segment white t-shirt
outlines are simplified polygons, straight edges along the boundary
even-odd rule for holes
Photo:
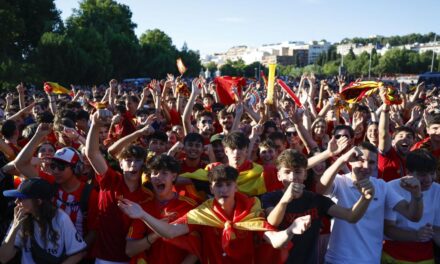
[[[58,232],[59,237],[57,242],[57,246],[48,240],[47,244],[46,251],[56,257],[60,257],[65,249],[66,256],[73,255],[85,249],[86,248],[86,244],[81,236],[75,228],[68,215],[58,208],[55,216],[52,220],[52,224],[55,231]],[[21,263],[26,264],[31,264],[35,263],[32,257],[31,251],[30,249],[31,243],[29,239],[25,244],[22,238],[22,229],[16,234],[15,246],[22,250],[22,256]],[[41,238],[41,231],[37,223],[34,223],[34,234],[35,240],[41,248],[44,248],[44,244]],[[47,232],[47,237],[49,236],[49,232]]]
[[[422,227],[429,223],[434,226],[440,227],[440,184],[434,182],[431,187],[426,191],[422,192],[423,194],[423,214],[421,220],[417,222],[410,221],[403,216],[397,212],[393,210],[387,210],[386,212],[385,219],[395,221],[397,227],[408,230],[417,230]],[[388,185],[406,200],[409,202],[411,199],[411,194],[405,190],[400,186],[400,180],[396,179],[387,183]]]
[[[369,177],[375,189],[375,194],[364,216],[356,223],[352,224],[344,220],[335,218],[332,222],[332,229],[325,261],[333,264],[338,263],[348,263],[367,264],[380,263],[382,248],[385,212],[386,208],[394,208],[403,198],[394,191],[381,179]],[[337,175],[333,184],[333,191],[329,196],[339,205],[346,208],[350,208],[357,202],[361,195],[357,188],[353,185],[351,173],[344,175]]]

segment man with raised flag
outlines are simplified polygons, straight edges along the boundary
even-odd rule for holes
[[[198,207],[188,212],[185,216],[170,224],[154,217],[144,210],[138,204],[126,199],[121,199],[118,204],[122,211],[132,218],[141,220],[160,236],[169,239],[196,232],[200,234],[201,246],[197,253],[202,263],[258,263],[263,259],[256,256],[267,252],[258,251],[259,244],[254,242],[263,238],[277,248],[281,248],[296,234],[303,234],[310,224],[310,215],[298,218],[286,229],[282,231],[274,231],[273,227],[268,224],[262,214],[261,204],[258,198],[246,196],[237,192],[238,170],[226,165],[219,165],[211,170],[208,175],[210,187],[214,197],[208,200]]]

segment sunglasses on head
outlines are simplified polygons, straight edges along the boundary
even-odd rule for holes
[[[50,169],[53,170],[58,169],[60,171],[64,171],[69,165],[70,164],[59,162],[52,162],[50,165]]]

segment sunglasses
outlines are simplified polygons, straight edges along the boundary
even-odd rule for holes
[[[49,167],[50,167],[51,171],[52,170],[58,169],[60,171],[64,171],[69,165],[70,164],[57,162],[52,162]]]
[[[296,136],[297,136],[297,132],[287,132],[285,133],[287,137]]]
[[[341,135],[337,134],[339,135],[335,135],[335,139],[340,139],[342,137],[346,137],[347,139],[351,138],[347,135]]]

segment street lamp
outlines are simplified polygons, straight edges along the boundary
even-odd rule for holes
[[[257,80],[258,79],[258,75],[257,72],[258,68],[256,67],[254,68],[255,74],[255,79]]]

